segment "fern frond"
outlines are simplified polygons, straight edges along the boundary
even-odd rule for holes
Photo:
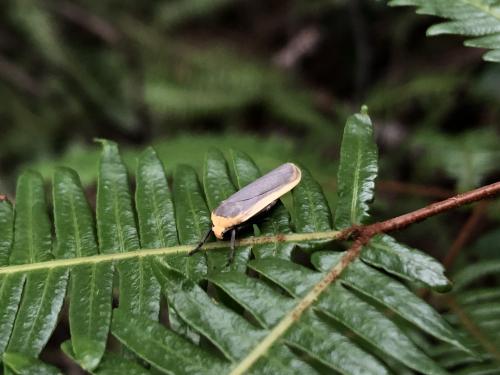
[[[500,291],[495,287],[488,286],[476,287],[482,281],[494,278],[498,279],[500,275],[500,260],[484,260],[466,267],[455,275],[456,288],[451,295],[446,297],[443,301],[450,307],[450,312],[445,317],[454,330],[458,332],[463,342],[476,351],[477,356],[468,355],[445,343],[435,346],[429,346],[429,351],[438,363],[452,373],[485,374],[493,374],[498,371],[500,364],[500,334]]]
[[[220,241],[208,243],[205,250],[191,257],[185,256],[210,226],[210,211],[230,194],[260,176],[260,170],[248,155],[234,150],[227,159],[221,151],[211,150],[205,155],[202,184],[195,170],[189,165],[178,165],[173,175],[171,193],[162,162],[151,147],[140,154],[137,164],[135,198],[129,186],[128,172],[115,143],[101,140],[102,151],[99,166],[96,216],[92,213],[77,174],[69,168],[58,168],[52,184],[55,237],[47,213],[43,181],[39,174],[27,171],[19,178],[15,209],[4,199],[0,200],[0,350],[6,372],[24,373],[36,366],[47,373],[59,372],[38,358],[56,324],[69,279],[69,319],[71,338],[62,345],[63,352],[87,371],[96,374],[125,371],[142,374],[151,369],[169,374],[276,373],[320,373],[326,369],[348,374],[364,372],[384,374],[403,368],[426,374],[444,374],[443,368],[415,345],[402,327],[401,321],[461,352],[470,353],[469,348],[434,309],[411,292],[399,279],[423,283],[436,291],[450,287],[442,266],[431,257],[400,244],[388,236],[373,239],[357,260],[343,261],[345,252],[333,251],[332,243],[339,238],[340,232],[333,230],[332,214],[320,186],[306,169],[302,167],[302,179],[286,206],[280,201],[272,212],[238,242],[236,260],[230,267],[226,267],[228,244]],[[370,118],[364,113],[348,119],[342,151],[336,225],[340,228],[365,223],[377,172],[377,155]],[[124,347],[120,354],[105,350],[110,331]],[[158,322],[162,295],[168,303],[168,326]],[[114,281],[118,281],[118,308],[112,309]],[[339,278],[324,280],[330,272],[346,268]],[[309,259],[312,269],[295,262],[295,257]],[[351,154],[360,162],[352,165]]]
[[[431,36],[445,34],[451,34],[476,37],[465,42],[465,46],[489,49],[492,49],[483,56],[483,60],[494,62],[500,62],[500,3],[496,0],[391,0],[388,5],[395,6],[417,6],[419,14],[431,15],[449,19],[450,21],[431,26],[427,31],[427,35]]]

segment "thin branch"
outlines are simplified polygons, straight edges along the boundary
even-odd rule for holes
[[[471,214],[465,224],[461,227],[458,235],[444,258],[442,262],[445,268],[449,269],[458,255],[462,249],[469,241],[475,229],[480,222],[484,215],[488,206],[488,201],[482,201],[474,208]]]
[[[453,312],[457,315],[464,327],[471,335],[477,339],[477,340],[485,350],[492,354],[496,359],[500,361],[500,352],[497,347],[481,330],[469,317],[467,313],[462,309],[453,297],[449,297],[445,300],[447,300],[448,304]]]
[[[490,198],[500,193],[500,181],[492,184],[467,192],[427,206],[417,210],[391,219],[364,227],[363,231],[367,234],[374,233],[370,236],[380,233],[385,233],[402,229],[410,225],[449,210],[454,209],[469,203]]]
[[[314,286],[306,296],[298,302],[294,309],[289,312],[251,352],[231,371],[230,375],[240,375],[246,373],[260,357],[264,355],[269,349],[301,316],[317,299],[328,286],[335,281],[347,266],[358,257],[363,246],[369,242],[372,237],[378,234],[401,229],[421,220],[475,201],[488,198],[500,192],[500,182],[498,182],[478,189],[467,192],[401,216],[381,222],[366,226],[353,226],[342,231],[336,239],[346,239],[354,234],[355,239],[351,247],[344,254],[339,262],[331,268],[322,280]]]
[[[317,299],[321,294],[330,284],[336,280],[343,271],[352,261],[358,257],[363,245],[360,240],[356,240],[348,251],[345,253],[341,259],[308,293],[270,332],[236,367],[230,373],[230,375],[241,375],[247,372],[250,368],[261,356],[265,354],[274,343],[278,339],[286,332]]]

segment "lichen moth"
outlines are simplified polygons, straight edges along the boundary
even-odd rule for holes
[[[200,250],[209,237],[212,231],[218,239],[223,239],[227,233],[231,233],[231,249],[230,262],[234,255],[234,249],[236,233],[237,229],[250,222],[251,219],[270,210],[281,196],[293,189],[301,181],[301,171],[294,163],[286,163],[278,167],[244,187],[220,203],[218,207],[212,211],[211,215],[212,227],[206,234],[195,249],[188,254],[191,255]]]

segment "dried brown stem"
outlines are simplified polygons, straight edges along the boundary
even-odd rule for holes
[[[500,193],[500,181],[492,184],[451,197],[447,199],[427,206],[417,210],[391,219],[364,227],[362,230],[365,234],[372,236],[379,233],[385,233],[402,229],[410,225],[449,210],[454,209],[469,203],[490,198],[495,195]]]
[[[480,222],[485,212],[488,205],[488,201],[482,201],[473,209],[472,213],[469,217],[465,223],[461,228],[458,235],[444,258],[442,262],[445,268],[449,269],[458,255],[462,249],[469,241],[475,229]]]
[[[448,297],[447,300],[448,304],[453,312],[456,314],[465,328],[472,336],[476,338],[483,348],[493,355],[496,359],[500,361],[500,352],[496,345],[494,344],[470,318],[466,312],[462,309],[453,297]]]
[[[339,234],[338,239],[346,239],[353,237],[360,240],[362,244],[365,244],[374,236],[381,233],[386,233],[402,229],[414,223],[419,222],[428,218],[449,210],[454,209],[466,204],[481,200],[487,199],[500,193],[500,181],[492,184],[454,196],[439,202],[434,203],[412,212],[384,221],[365,226],[355,225],[345,229]]]
[[[321,281],[315,285],[293,310],[289,312],[253,350],[231,371],[230,375],[242,375],[274,344],[276,340],[284,334],[320,296],[340,275],[359,255],[363,247],[374,235],[400,229],[429,217],[474,201],[488,198],[500,192],[500,181],[493,184],[435,203],[415,211],[389,220],[366,226],[355,225],[335,234],[337,239],[347,239],[354,236],[354,241],[351,246],[343,255],[340,261],[328,271]],[[486,342],[482,344],[490,344]]]

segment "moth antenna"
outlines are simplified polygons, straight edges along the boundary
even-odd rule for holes
[[[188,253],[188,256],[191,256],[200,251],[202,247],[208,240],[212,231],[212,229],[209,229],[195,248]]]

